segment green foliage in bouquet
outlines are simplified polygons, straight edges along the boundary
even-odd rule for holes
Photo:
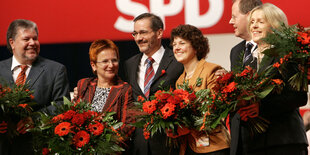
[[[32,116],[32,110],[33,112],[32,106],[36,104],[33,100],[34,99],[33,92],[34,91],[30,91],[27,87],[27,85],[23,85],[17,86],[15,85],[11,87],[7,86],[4,86],[0,84],[0,119],[1,123],[3,121],[7,123],[7,132],[5,133],[8,137],[10,139],[20,134],[16,131],[16,126],[19,121],[24,118]]]
[[[309,65],[309,61],[310,53],[309,55],[310,47],[310,30],[305,30],[301,25],[285,26],[283,23],[280,29],[272,29],[273,33],[269,33],[266,38],[263,39],[266,43],[271,45],[271,48],[264,51],[264,54],[270,57],[280,57],[279,62],[275,63],[272,67],[278,68],[280,73],[285,77],[289,70],[291,70],[290,66],[296,66],[295,69],[297,71],[294,75],[290,75],[289,80],[288,78],[288,83],[294,90],[299,91],[308,91],[308,81],[307,77]]]
[[[123,139],[120,134],[116,131],[122,124],[122,122],[118,122],[113,118],[114,112],[99,113],[97,112],[91,111],[91,105],[85,102],[73,103],[64,97],[64,104],[60,106],[52,103],[56,108],[56,113],[59,114],[55,116],[45,113],[40,113],[41,117],[39,122],[37,122],[36,128],[32,129],[34,136],[34,142],[35,150],[37,153],[50,154],[89,154],[116,154],[116,153],[125,150],[120,145]]]
[[[199,127],[199,130],[204,131],[211,133],[218,125],[222,123],[221,121],[226,118],[229,113],[230,112],[238,110],[241,107],[247,106],[255,103],[259,103],[261,99],[265,98],[268,94],[274,91],[282,89],[283,84],[280,79],[273,79],[263,76],[267,73],[258,74],[255,70],[248,66],[240,73],[229,72],[218,78],[216,82],[216,85],[212,92],[209,90],[201,90],[196,92],[197,100],[196,102],[200,104],[198,109],[202,115],[196,122],[195,126]],[[262,118],[257,118],[253,119],[249,119],[249,127],[253,135],[256,133],[260,133],[265,132],[268,125],[268,121]]]

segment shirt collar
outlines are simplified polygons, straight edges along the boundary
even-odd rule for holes
[[[17,60],[13,54],[12,61],[11,71],[14,71],[12,70],[16,69],[21,65]],[[32,65],[27,65],[29,69]]]
[[[161,46],[160,49],[153,54],[152,57],[154,59],[154,63],[155,63],[159,64],[164,54],[165,48],[164,50],[163,46]],[[144,53],[141,59],[141,63],[142,61],[145,66],[146,63],[146,59],[149,57],[145,54]]]

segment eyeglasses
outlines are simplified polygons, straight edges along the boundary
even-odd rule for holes
[[[143,37],[145,36],[149,33],[154,31],[145,31],[144,30],[137,32],[133,32],[131,33],[133,37],[137,37],[139,34],[142,38]]]
[[[99,63],[105,65],[112,63],[113,64],[118,64],[119,62],[119,60],[117,59],[113,59],[109,60],[105,60],[98,62],[95,63]]]

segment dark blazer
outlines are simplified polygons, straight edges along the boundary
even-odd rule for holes
[[[42,110],[46,107],[50,112],[54,109],[51,105],[51,101],[59,101],[60,104],[63,100],[63,96],[70,98],[69,93],[69,85],[65,66],[59,63],[43,58],[39,56],[33,63],[30,71],[26,81],[29,85],[29,89],[34,91],[34,100],[37,104],[33,107],[34,111]],[[15,141],[17,144],[10,145],[19,148],[12,148],[9,153],[10,154],[27,154],[27,150],[31,149],[31,142],[28,140],[32,138],[30,137],[28,132],[27,134],[17,137]],[[9,85],[13,85],[14,83],[11,70],[12,58],[10,58],[0,62],[0,78],[3,78]],[[7,146],[2,145],[0,139],[0,150],[3,151],[3,146],[5,147]],[[0,152],[1,155],[6,153]]]
[[[123,122],[123,124],[120,129],[125,133],[127,137],[128,136],[133,132],[134,128],[128,124],[133,123],[134,119],[135,118],[131,117],[132,113],[129,109],[132,109],[133,104],[132,101],[133,101],[132,94],[132,90],[131,86],[127,83],[122,81],[123,80],[118,79],[115,84],[115,86],[112,86],[109,94],[105,104],[101,112],[105,112],[110,111],[116,112],[116,119],[119,121]],[[85,101],[89,103],[92,103],[93,97],[94,97],[98,79],[96,78],[86,78],[79,80],[77,86],[78,93],[77,98],[74,99],[74,101],[78,101],[80,100]]]
[[[178,62],[174,57],[173,53],[170,49],[166,48],[158,69],[155,75],[154,80],[151,86],[150,95],[153,95],[156,91],[160,89],[159,86],[162,81],[165,81],[164,86],[175,88],[175,83],[178,78],[183,72],[183,65]],[[142,129],[138,128],[133,136],[133,145],[130,149],[131,154],[138,155],[152,155],[165,154],[169,154],[169,148],[166,147],[166,136],[162,134],[154,135],[153,137],[146,141],[144,138]],[[139,53],[126,61],[124,70],[125,72],[127,82],[132,85],[133,91],[133,96],[135,100],[140,95],[144,96],[143,92],[140,88],[137,82],[137,77],[138,69],[143,53]],[[170,154],[178,154],[178,150],[173,150]],[[162,70],[166,70],[164,74],[162,74]]]
[[[299,107],[305,105],[307,102],[307,92],[300,92],[294,91],[286,85],[281,93],[282,94],[271,93],[265,98],[261,101],[260,106],[259,116],[260,116],[270,121],[269,125],[266,132],[253,137],[251,137],[248,129],[246,123],[240,120],[240,115],[237,113],[231,113],[231,145],[230,154],[235,155],[259,152],[268,149],[272,149],[278,147],[282,147],[282,150],[286,148],[286,146],[292,145],[307,146],[307,140],[304,128],[302,119],[299,112]],[[282,77],[275,69],[273,73],[276,73],[274,78],[279,78],[286,82],[290,76],[298,70],[297,65],[291,65],[286,77]],[[266,67],[275,63],[278,59],[265,56],[262,62],[258,72],[261,73]],[[233,62],[230,63],[233,65]]]
[[[231,49],[230,56],[231,67],[231,71],[235,71],[238,67],[242,67],[242,62],[243,60],[242,53],[245,49],[246,41],[244,40],[242,41]]]

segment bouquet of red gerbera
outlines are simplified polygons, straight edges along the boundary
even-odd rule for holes
[[[226,118],[229,112],[238,110],[243,120],[249,123],[250,130],[252,134],[265,132],[265,131],[268,126],[268,121],[258,116],[258,113],[244,113],[241,109],[246,106],[256,104],[274,90],[280,91],[283,85],[282,80],[278,79],[274,79],[266,78],[263,73],[259,74],[254,70],[248,66],[240,73],[229,72],[218,78],[213,92],[209,92],[205,90],[199,93],[205,93],[210,95],[203,95],[195,94],[198,96],[203,96],[198,103],[200,103],[199,110],[203,115],[200,119],[197,119],[196,124],[202,131],[210,132],[218,126],[224,118]]]
[[[194,118],[193,116],[196,112],[196,106],[194,102],[196,98],[195,93],[192,89],[189,91],[182,89],[176,89],[174,90],[170,88],[169,90],[159,90],[152,96],[150,96],[150,100],[146,100],[141,96],[138,97],[138,102],[135,103],[140,110],[144,112],[144,115],[139,115],[140,119],[134,124],[138,127],[144,127],[144,135],[146,139],[158,132],[166,132],[169,136],[169,144],[171,144],[171,138],[175,138],[184,134],[190,133],[187,128],[192,127],[194,123]]]
[[[305,30],[301,25],[285,26],[284,23],[280,29],[273,29],[273,33],[269,33],[265,39],[264,37],[264,41],[269,44],[272,45],[270,49],[265,50],[263,53],[270,57],[280,57],[279,62],[275,63],[273,67],[277,68],[283,77],[290,76],[288,79],[288,83],[294,90],[299,91],[308,91],[308,80],[307,75],[310,74],[308,70],[310,69],[310,60],[309,62],[310,54],[310,30]],[[298,71],[293,75],[288,74],[288,70],[293,70]]]
[[[3,135],[5,134],[8,138],[9,139],[13,138],[14,136],[18,136],[19,134],[16,129],[17,123],[21,120],[31,116],[33,111],[31,105],[32,107],[35,103],[33,101],[34,97],[33,96],[33,91],[28,90],[26,85],[22,85],[18,86],[14,85],[13,87],[3,86],[0,83],[0,124],[1,122],[0,129],[0,134]]]
[[[53,105],[57,107],[59,114],[55,116],[49,115],[45,113],[41,113],[41,119],[36,128],[32,129],[35,140],[35,151],[45,154],[97,154],[113,154],[120,151],[125,151],[120,145],[123,139],[120,134],[116,131],[122,124],[122,122],[117,122],[113,117],[114,112],[100,113],[91,111],[91,104],[84,102],[72,103],[66,98],[64,98],[64,105],[60,106]]]

